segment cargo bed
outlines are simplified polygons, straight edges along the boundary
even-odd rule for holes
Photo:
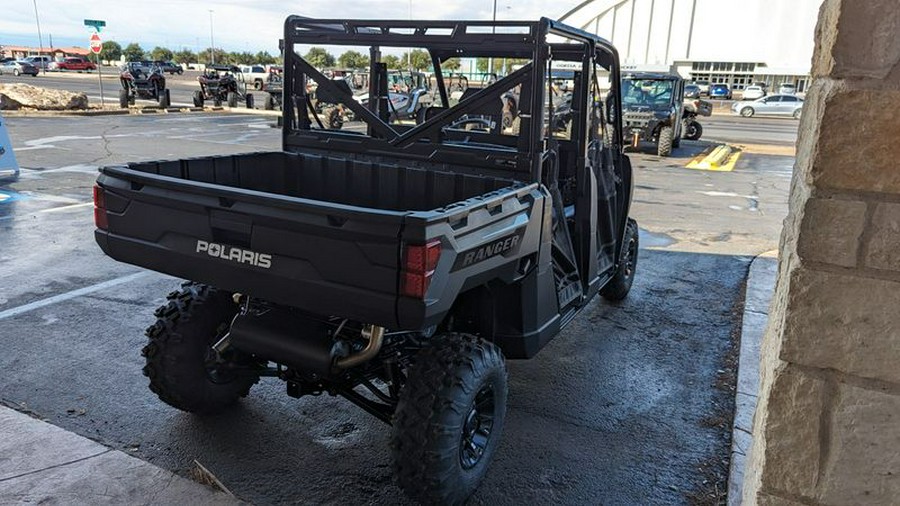
[[[425,229],[435,223],[455,219],[455,228],[444,227],[461,236],[443,241],[449,249],[470,242],[459,238],[474,231],[511,226],[529,212],[533,199],[518,200],[538,187],[498,178],[470,175],[422,167],[409,167],[387,161],[282,152],[261,153],[140,163],[102,168],[97,185],[102,188],[107,228],[97,228],[97,241],[108,255],[118,260],[306,310],[316,314],[340,316],[393,328],[403,325],[398,314],[398,290],[402,243],[412,241],[421,245],[433,232]],[[425,305],[419,304],[420,315],[403,323],[424,319]],[[480,208],[479,219],[464,218]]]

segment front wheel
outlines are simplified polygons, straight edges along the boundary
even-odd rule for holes
[[[233,92],[228,92],[226,96],[226,99],[228,107],[233,108],[237,107],[238,99],[237,93]]]
[[[275,108],[275,100],[273,96],[269,94],[267,94],[264,100],[264,109],[267,110],[274,110]]]
[[[120,108],[124,109],[128,108],[129,104],[129,92],[125,89],[119,89],[119,102]]]
[[[203,107],[204,103],[204,98],[202,92],[198,90],[195,90],[192,95],[192,99],[194,107]]]
[[[15,77],[16,76],[20,76],[21,73],[20,72],[18,69],[14,69],[13,73]]]
[[[248,93],[245,98],[245,105],[247,109],[253,109],[254,107],[254,99],[253,95]]]
[[[248,394],[251,387],[260,379],[245,356],[226,354],[224,363],[216,360],[211,347],[228,332],[231,323],[239,308],[234,302],[230,294],[202,284],[186,282],[181,290],[169,293],[167,303],[156,310],[157,321],[145,332],[150,341],[141,351],[147,362],[142,372],[150,379],[150,389],[164,402],[183,411],[205,414],[220,412]]]
[[[613,277],[600,291],[600,295],[608,300],[617,301],[624,299],[629,292],[632,285],[637,265],[639,245],[639,229],[636,221],[630,218],[627,223],[623,241],[622,250],[618,266],[616,272]]]
[[[343,120],[340,109],[336,107],[328,108],[324,113],[325,118],[325,124],[328,129],[338,130],[342,128],[343,124]]]
[[[674,129],[670,126],[664,126],[659,131],[657,147],[657,154],[661,157],[667,157],[671,155],[674,142]]]
[[[494,344],[468,334],[447,333],[433,337],[433,344],[418,353],[402,390],[392,423],[391,447],[394,473],[399,486],[412,498],[423,504],[461,504],[474,492],[483,479],[501,436],[505,417],[507,397],[507,371],[502,353]]]
[[[755,112],[755,110],[751,107],[745,107],[740,111],[740,115],[748,118],[754,116]]]
[[[793,118],[799,120],[801,117],[802,111],[801,109],[797,109],[792,113]]]

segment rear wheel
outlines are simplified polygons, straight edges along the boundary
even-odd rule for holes
[[[230,294],[202,284],[186,282],[181,290],[169,293],[167,303],[156,310],[157,322],[145,331],[150,343],[141,351],[147,362],[142,372],[150,378],[150,389],[164,402],[183,411],[207,414],[221,411],[246,395],[259,378],[249,367],[235,368],[228,365],[238,365],[246,358],[232,354],[224,364],[215,362],[211,346],[227,333],[231,322],[239,309]]]
[[[262,88],[262,81],[258,80],[255,80],[254,83],[254,89],[257,90],[261,90]]]
[[[798,121],[801,117],[801,113],[802,115],[801,109],[798,109],[794,111],[792,115],[794,119],[798,119]]]
[[[461,504],[474,492],[484,477],[501,436],[505,418],[507,395],[507,371],[502,353],[495,345],[472,335],[449,333],[433,337],[433,344],[418,353],[402,390],[392,424],[391,446],[394,472],[399,485],[408,495],[423,504]]]
[[[204,103],[204,98],[202,92],[198,90],[197,90],[193,92],[192,97],[193,105],[196,107],[203,107]]]
[[[238,98],[237,93],[233,92],[228,92],[226,98],[227,103],[228,107],[234,108],[237,107],[238,102]]]
[[[164,89],[159,92],[159,97],[158,101],[160,107],[167,108],[171,105],[170,94],[170,90]]]
[[[600,291],[600,295],[608,300],[615,301],[621,300],[625,298],[629,292],[632,285],[637,265],[639,241],[639,229],[636,221],[629,218],[626,227],[623,243],[621,256],[617,270],[614,276]]]
[[[253,109],[254,107],[254,99],[253,95],[248,93],[245,98],[245,105],[247,109]]]
[[[14,76],[20,76],[21,73],[20,72],[18,69],[14,69],[13,72]]]
[[[686,122],[683,135],[685,139],[695,141],[700,139],[703,131],[702,126],[699,122],[691,120]]]
[[[129,104],[129,100],[128,91],[124,89],[120,89],[119,92],[119,102],[120,108],[124,108],[123,109],[127,108]]]
[[[755,114],[755,110],[751,107],[745,107],[741,109],[740,114],[741,116],[746,117],[751,117]]]
[[[275,108],[275,102],[274,98],[271,94],[267,94],[264,100],[264,109],[267,110],[274,110]]]
[[[663,157],[667,157],[671,155],[674,139],[674,129],[670,126],[664,126],[659,131],[657,147],[657,155]]]

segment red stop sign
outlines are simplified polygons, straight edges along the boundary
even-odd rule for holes
[[[98,33],[93,33],[90,38],[90,48],[93,53],[98,54],[101,52],[102,46],[102,42],[100,37]]]

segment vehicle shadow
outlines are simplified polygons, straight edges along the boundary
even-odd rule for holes
[[[510,386],[509,407],[503,439],[487,477],[471,504],[565,503],[570,504],[679,504],[715,485],[724,491],[734,397],[728,362],[740,329],[741,287],[748,268],[749,258],[643,249],[633,292],[622,303],[593,302],[532,361],[509,361]],[[260,504],[287,502],[373,504],[408,504],[392,482],[388,447],[390,428],[341,399],[325,395],[295,400],[286,397],[280,382],[270,381],[259,384],[235,410],[217,417],[199,418],[156,405],[148,413],[139,456],[177,471],[195,457],[241,498]]]

